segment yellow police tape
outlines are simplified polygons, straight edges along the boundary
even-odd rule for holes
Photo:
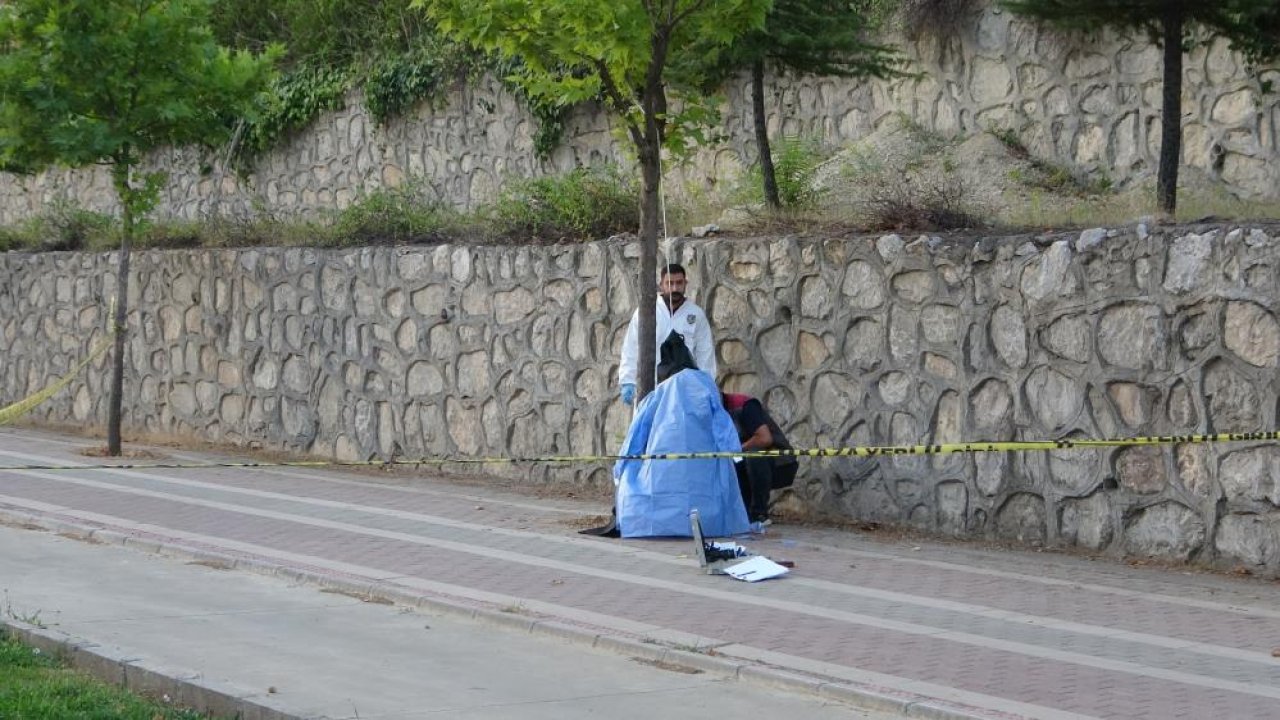
[[[463,464],[580,463],[626,460],[668,460],[795,457],[800,458],[836,458],[1022,451],[1044,451],[1154,445],[1223,442],[1280,441],[1280,431],[1263,432],[1173,435],[1106,439],[1072,439],[1037,441],[1002,441],[896,446],[877,446],[750,451],[746,452],[700,452],[655,454],[474,457],[426,457],[406,459],[352,461],[326,460],[119,464],[101,465],[33,465],[0,466],[0,470],[169,469],[296,467],[376,467]]]
[[[80,360],[73,368],[52,384],[25,398],[0,409],[0,425],[9,424],[49,399],[68,385],[82,369],[104,353],[110,345],[115,333],[108,333],[90,352],[87,356]]]

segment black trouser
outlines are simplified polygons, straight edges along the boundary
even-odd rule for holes
[[[734,464],[741,495],[749,518],[753,522],[767,520],[770,496],[773,485],[774,466],[775,460],[771,458],[757,457],[753,458],[745,458]]]

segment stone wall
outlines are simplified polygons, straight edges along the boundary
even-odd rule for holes
[[[1274,430],[1280,353],[1280,226],[1157,230],[1140,227],[1073,235],[944,241],[938,238],[792,238],[702,241],[671,249],[691,269],[692,291],[714,322],[724,386],[762,396],[801,447]],[[616,356],[634,296],[635,244],[618,240],[574,246],[171,251],[136,253],[126,383],[126,428],[343,458],[615,452],[629,416],[616,397]],[[789,503],[861,520],[916,527],[925,531],[1245,566],[1259,572],[1280,573],[1280,447],[1270,442],[806,462]],[[114,283],[113,255],[0,255],[0,327],[7,352],[0,373],[0,404],[32,393],[69,368],[102,336]],[[32,416],[39,422],[102,425],[107,398],[105,358]],[[568,480],[608,487],[606,464],[559,468],[519,466],[506,471],[528,481]]]
[[[987,9],[952,36],[899,42],[920,78],[885,83],[816,78],[772,80],[769,124],[775,135],[804,135],[836,147],[863,137],[898,112],[939,133],[966,135],[994,128],[1016,131],[1035,156],[1103,175],[1120,184],[1151,176],[1156,169],[1160,130],[1160,52],[1146,41],[1106,37],[1094,42],[1035,27],[997,9]],[[344,208],[363,193],[414,179],[434,195],[463,208],[485,201],[508,176],[526,176],[622,158],[606,115],[595,107],[583,107],[569,123],[565,142],[547,162],[535,158],[532,139],[536,121],[493,79],[484,79],[469,87],[455,87],[438,109],[425,104],[382,127],[369,117],[353,93],[346,109],[326,115],[262,160],[244,182],[214,158],[200,159],[194,151],[170,151],[153,157],[152,166],[172,173],[157,215],[193,219],[212,215],[245,216],[267,211],[281,216]],[[1183,105],[1185,166],[1243,196],[1280,199],[1280,97],[1262,88],[1280,85],[1280,71],[1271,68],[1252,76],[1223,40],[1192,51],[1186,61]],[[670,191],[713,191],[754,158],[748,84],[744,79],[725,88],[725,147],[703,152],[690,166],[670,172]],[[107,173],[56,171],[26,181],[7,176],[0,184],[0,224],[31,216],[59,197],[102,212],[115,209]]]

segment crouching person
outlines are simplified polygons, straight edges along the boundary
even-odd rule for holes
[[[735,465],[739,489],[751,523],[770,524],[769,505],[772,490],[792,486],[797,472],[799,462],[795,456],[788,455],[777,457],[745,457]],[[759,400],[748,395],[722,393],[722,400],[739,436],[742,451],[787,450],[793,449],[782,431]]]

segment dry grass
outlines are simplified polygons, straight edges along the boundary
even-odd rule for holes
[[[998,219],[1002,226],[1017,228],[1055,228],[1111,226],[1132,223],[1136,218],[1157,215],[1154,191],[1149,187],[1140,187],[1120,192],[1065,200],[1060,195],[1032,194],[1025,204],[1011,208]],[[1209,218],[1226,221],[1267,220],[1280,219],[1280,203],[1239,199],[1220,190],[1191,187],[1180,191],[1175,222],[1192,222]]]
[[[186,563],[187,565],[200,566],[221,571],[227,571],[231,570],[235,567],[226,561],[212,560],[197,560]]]
[[[366,593],[361,593],[339,588],[322,588],[319,592],[340,595],[355,599],[365,603],[384,605],[393,605],[394,602],[386,598]]]
[[[586,516],[577,516],[565,519],[559,520],[556,524],[573,529],[584,529],[601,527],[610,522],[611,517],[607,515],[588,515]]]
[[[841,235],[849,232],[973,230],[985,224],[984,236],[1021,231],[1127,225],[1145,217],[1159,217],[1152,177],[1115,188],[1104,174],[1073,168],[1051,159],[1035,157],[1014,131],[997,129],[965,137],[947,138],[925,130],[904,115],[887,120],[877,130],[822,161],[813,174],[820,201],[807,209],[775,212],[759,206],[734,208],[720,215],[725,231],[746,235],[826,234]],[[1280,203],[1236,198],[1219,181],[1191,168],[1183,168],[1179,192],[1179,209],[1173,222],[1266,220],[1280,218]]]
[[[107,446],[95,446],[81,449],[77,451],[80,455],[88,457],[109,459],[132,460],[142,459],[147,460],[158,460],[168,458],[165,454],[142,448],[122,448],[120,455],[116,456],[111,455]]]
[[[631,660],[636,663],[667,671],[692,675],[701,674],[705,671],[699,669],[685,666],[665,661],[649,659],[637,657],[632,657]]]

